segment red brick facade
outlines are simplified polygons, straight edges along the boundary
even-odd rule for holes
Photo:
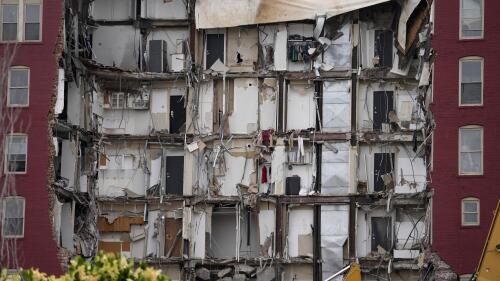
[[[434,139],[432,184],[435,189],[433,208],[433,248],[459,275],[472,273],[477,266],[493,216],[493,212],[500,194],[500,188],[497,177],[500,173],[500,148],[499,144],[500,136],[500,80],[498,76],[500,72],[500,36],[498,32],[500,25],[498,13],[500,9],[500,2],[484,0],[484,39],[472,40],[459,40],[460,0],[451,1],[435,1],[435,35],[432,43],[437,53],[434,72],[434,96],[433,111],[436,124]],[[467,125],[483,125],[483,176],[459,176],[458,147],[459,127]],[[468,56],[478,56],[484,58],[483,106],[459,107],[459,59]],[[461,200],[467,197],[475,197],[480,199],[480,225],[471,227],[461,226]]]

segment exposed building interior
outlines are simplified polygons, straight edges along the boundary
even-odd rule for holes
[[[89,259],[99,251],[113,252],[147,262],[161,269],[174,280],[281,280],[310,281],[325,280],[352,262],[360,263],[364,280],[430,280],[431,276],[447,274],[447,269],[430,250],[432,191],[428,175],[432,167],[431,141],[435,125],[429,106],[432,100],[432,68],[434,57],[431,41],[433,30],[433,0],[390,1],[386,0],[336,1],[342,5],[320,4],[300,10],[302,0],[293,0],[299,4],[282,7],[280,1],[178,0],[66,0],[64,54],[60,61],[59,82],[53,129],[54,189],[58,198],[54,208],[54,227],[63,264],[77,254]]]

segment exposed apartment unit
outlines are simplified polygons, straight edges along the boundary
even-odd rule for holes
[[[429,175],[432,161],[431,144],[435,124],[431,112],[434,51],[431,46],[434,21],[433,1],[346,0],[312,1],[156,0],[67,0],[64,4],[64,22],[61,27],[58,83],[52,93],[54,120],[36,119],[37,123],[50,120],[53,174],[51,189],[57,196],[50,208],[54,234],[59,251],[59,263],[64,267],[74,255],[90,258],[99,251],[115,252],[159,267],[174,280],[325,280],[354,261],[360,264],[364,280],[424,280],[449,271],[431,251],[432,193]]]

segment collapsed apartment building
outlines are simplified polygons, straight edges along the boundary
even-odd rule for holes
[[[54,184],[58,199],[54,212],[54,226],[62,257],[78,256],[91,257],[98,251],[116,252],[132,258],[144,260],[161,269],[175,280],[325,280],[353,261],[360,262],[364,280],[416,280],[422,276],[431,276],[436,267],[430,262],[432,190],[428,176],[431,166],[432,116],[428,108],[432,98],[432,1],[418,0],[303,1],[284,1],[134,0],[66,0],[64,54],[60,61],[60,77],[53,124],[56,180]]]

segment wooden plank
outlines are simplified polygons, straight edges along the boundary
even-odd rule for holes
[[[100,232],[130,232],[131,226],[132,224],[136,224],[140,225],[144,224],[144,222],[143,217],[120,217],[116,219],[110,224],[105,217],[99,217],[98,220],[98,228]]]

